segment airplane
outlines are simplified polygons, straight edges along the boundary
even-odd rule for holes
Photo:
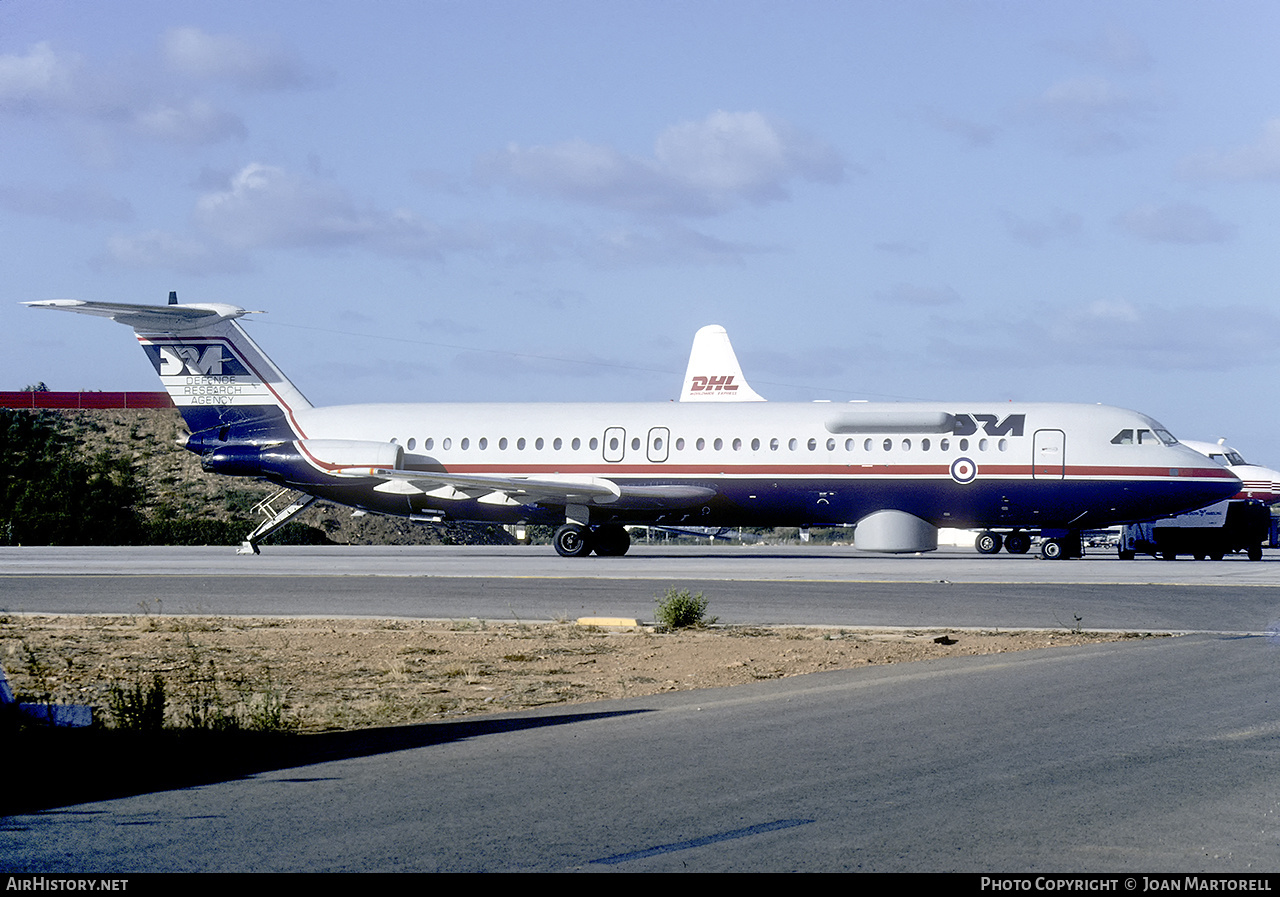
[[[1219,560],[1229,553],[1244,550],[1251,561],[1262,560],[1263,544],[1271,539],[1272,518],[1269,506],[1280,501],[1280,471],[1250,464],[1221,437],[1214,443],[1187,440],[1183,444],[1227,468],[1242,481],[1242,490],[1230,498],[1184,514],[1127,525],[1120,528],[1118,554],[1121,560],[1132,560],[1139,553],[1150,553],[1172,561],[1181,552],[1199,559],[1209,558]]]
[[[1232,499],[1260,501],[1268,506],[1280,501],[1280,471],[1252,464],[1246,461],[1238,451],[1227,444],[1225,438],[1220,438],[1214,443],[1186,440],[1183,444],[1205,456],[1225,466],[1242,481],[1242,490]]]
[[[1136,412],[1103,405],[1025,403],[766,403],[746,383],[723,328],[713,325],[698,332],[680,403],[378,404],[314,407],[253,341],[237,319],[254,312],[222,302],[180,304],[171,292],[167,306],[52,299],[24,305],[101,316],[129,325],[187,424],[186,449],[198,454],[206,472],[265,479],[299,495],[251,532],[239,551],[257,553],[259,541],[318,499],[422,522],[466,521],[555,526],[553,545],[562,557],[622,556],[631,544],[626,525],[731,527],[854,525],[854,546],[871,552],[910,553],[937,549],[937,527],[1010,527],[1005,548],[1019,554],[1031,543],[1024,530],[1041,532],[1043,558],[1078,557],[1080,530],[1180,513],[1235,495],[1242,484],[1230,471],[1183,446],[1155,420]],[[1124,445],[1112,437],[1127,430],[1145,435]]]

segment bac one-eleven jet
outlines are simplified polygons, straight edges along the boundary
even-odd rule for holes
[[[562,556],[623,555],[630,545],[626,524],[714,527],[855,525],[854,546],[869,551],[914,552],[936,549],[938,526],[1006,529],[1005,550],[1024,553],[1039,531],[1045,558],[1078,555],[1080,530],[1179,514],[1235,495],[1242,485],[1228,470],[1183,446],[1153,418],[1103,405],[988,403],[784,403],[763,401],[747,386],[722,327],[703,328],[694,344],[681,403],[381,404],[313,407],[245,332],[237,319],[250,312],[228,304],[178,304],[173,293],[167,306],[57,300],[25,304],[110,318],[130,326],[191,431],[184,443],[211,473],[262,478],[303,495],[252,533],[241,550],[257,551],[257,542],[316,499],[426,522],[461,521],[554,525],[554,546]],[[1125,430],[1145,434],[1143,439],[1115,440]]]

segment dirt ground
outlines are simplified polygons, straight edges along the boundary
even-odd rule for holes
[[[1061,630],[1011,632],[728,627],[660,632],[647,628],[617,630],[566,623],[531,624],[393,619],[289,619],[138,614],[130,616],[8,615],[0,617],[0,660],[19,699],[91,704],[110,726],[110,687],[152,689],[158,674],[166,695],[166,725],[204,725],[229,719],[242,728],[286,728],[304,732],[360,729],[535,707],[730,685],[865,665],[1056,647],[1146,636]]]

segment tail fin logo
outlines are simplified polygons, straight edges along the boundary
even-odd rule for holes
[[[161,377],[186,375],[223,376],[223,360],[222,345],[212,345],[204,348],[203,352],[197,346],[159,346],[159,373]]]
[[[694,393],[705,392],[737,392],[738,384],[733,383],[734,375],[726,375],[724,376],[695,376],[691,378],[690,392]]]
[[[145,340],[143,347],[160,377],[168,384],[177,382],[171,378],[183,378],[188,382],[198,379],[202,382],[208,378],[240,378],[246,383],[257,379],[245,365],[233,346],[229,346],[220,341],[204,341],[162,342],[155,340]]]

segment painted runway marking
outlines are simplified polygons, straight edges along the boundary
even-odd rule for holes
[[[793,827],[811,823],[815,821],[811,819],[785,819],[680,842],[658,846],[589,861],[600,864],[614,864],[687,849]]]

